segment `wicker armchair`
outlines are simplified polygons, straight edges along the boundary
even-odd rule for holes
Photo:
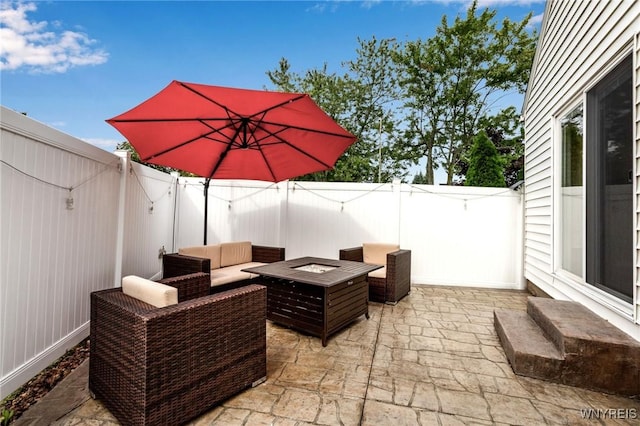
[[[157,308],[123,293],[121,287],[91,293],[90,355],[89,391],[102,402],[121,423],[131,425],[180,424],[188,421],[207,411],[217,404],[244,389],[262,382],[266,377],[266,288],[257,284],[185,301],[162,308]]]
[[[381,270],[382,276],[375,271],[368,276],[369,290],[369,300],[376,302],[395,304],[410,292],[411,274],[411,251],[398,248],[386,253],[385,269]],[[363,245],[356,247],[339,250],[339,259],[363,262],[365,258]],[[383,264],[383,261],[371,263]]]

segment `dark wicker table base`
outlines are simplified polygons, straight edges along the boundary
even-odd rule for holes
[[[261,275],[259,283],[267,287],[267,318],[274,322],[321,338],[323,346],[327,346],[327,337],[348,325],[363,314],[368,320],[368,292],[367,273],[379,267],[354,262],[314,258],[300,258],[247,269]],[[317,263],[336,267],[336,269],[326,273],[300,272],[294,267],[308,263]]]

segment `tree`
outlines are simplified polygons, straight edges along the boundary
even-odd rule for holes
[[[496,117],[491,117],[481,125],[496,148],[504,166],[504,177],[506,186],[511,186],[524,179],[524,131],[520,125],[520,117],[515,111],[515,107],[509,107]]]
[[[392,142],[397,139],[397,120],[393,114],[393,104],[398,98],[392,54],[398,47],[394,39],[377,40],[374,36],[371,40],[358,39],[359,45],[356,60],[346,61],[342,65],[347,71],[342,75],[328,72],[326,63],[321,69],[308,70],[303,76],[292,72],[289,62],[284,58],[280,60],[278,68],[266,73],[278,91],[308,93],[320,107],[336,121],[356,136],[357,140],[337,162],[332,170],[307,175],[296,179],[303,180],[348,181],[375,182],[379,180],[388,181],[394,176],[402,177],[406,176],[410,159],[395,150]],[[383,140],[389,143],[383,145]]]
[[[507,186],[511,186],[524,179],[524,132],[519,123],[520,118],[516,111],[512,106],[505,109],[495,116],[486,117],[480,120],[480,128],[484,130],[489,138],[493,143],[504,166],[504,178]],[[456,168],[456,172],[460,178],[455,182],[463,185],[469,164],[468,151],[459,162]]]
[[[443,17],[434,37],[426,41],[407,42],[404,50],[393,57],[401,73],[400,82],[403,92],[409,125],[406,132],[406,146],[426,158],[426,177],[429,183],[433,183],[433,170],[437,165],[447,172],[447,184],[453,184],[455,174],[463,175],[464,170],[462,166],[475,134],[483,129],[483,122],[490,121],[490,113],[501,96],[511,91],[524,92],[535,49],[536,33],[530,34],[526,29],[530,15],[521,22],[516,23],[504,18],[500,29],[495,22],[496,11],[485,9],[482,13],[478,13],[476,1],[469,8],[465,17],[456,17],[452,25]],[[511,128],[510,114],[500,111],[492,121],[497,130],[510,135],[516,129]]]
[[[425,175],[420,172],[413,177],[412,184],[429,184]]]
[[[500,158],[497,149],[484,131],[475,136],[474,141],[469,153],[469,165],[466,177],[465,186],[494,187],[505,187],[505,181],[503,173],[504,169],[503,163]]]

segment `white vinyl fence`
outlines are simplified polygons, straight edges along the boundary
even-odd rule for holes
[[[292,181],[275,184],[240,181],[217,181],[209,189],[208,244],[238,240],[249,240],[256,244],[285,246],[287,259],[308,256],[336,258],[340,249],[377,241],[397,243],[403,248],[412,250],[412,283],[503,288],[525,288],[522,276],[522,206],[520,193],[506,188],[477,188],[399,184],[296,182]],[[176,248],[203,244],[204,214],[203,179],[180,178]]]
[[[120,285],[121,277],[132,274],[154,279],[161,276],[161,252],[175,252],[180,247],[203,244],[204,230],[204,204],[203,179],[172,176],[129,161],[126,152],[112,154],[2,107],[0,118],[0,191],[0,399],[12,392],[89,334],[89,294],[93,291]],[[212,181],[209,190],[207,243],[248,240],[255,244],[285,247],[287,259],[305,256],[337,258],[339,249],[373,241],[395,242],[412,251],[412,283],[522,289],[522,212],[521,193],[508,189],[453,187],[402,184],[398,182],[383,184],[298,182]]]
[[[89,334],[89,294],[94,291],[119,285],[122,275],[133,274],[150,277],[160,270],[158,250],[173,243],[174,199],[167,192],[176,178],[128,161],[126,153],[111,154],[1,106],[0,114],[0,398],[4,398]]]

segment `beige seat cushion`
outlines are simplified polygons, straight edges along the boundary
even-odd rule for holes
[[[386,278],[386,266],[384,266],[384,267],[371,272],[367,275],[370,277],[377,278]]]
[[[133,275],[123,277],[122,282],[122,289],[123,293],[159,308],[173,305],[178,303],[178,293],[177,288],[160,283],[152,281]]]
[[[264,263],[254,262],[250,262],[242,264],[229,266],[214,270],[211,271],[211,286],[220,285],[257,277],[258,275],[242,271],[242,269],[247,268],[265,265]]]
[[[252,262],[252,245],[250,241],[243,241],[239,242],[220,243],[220,267],[224,267]]]
[[[220,245],[208,245],[206,246],[197,246],[181,248],[178,250],[179,254],[210,259],[210,263],[211,269],[216,269],[220,268],[221,264],[221,258]]]
[[[379,243],[363,243],[363,259],[364,263],[380,265],[386,266],[386,255],[389,253],[394,252],[400,249],[399,245],[395,244]]]

